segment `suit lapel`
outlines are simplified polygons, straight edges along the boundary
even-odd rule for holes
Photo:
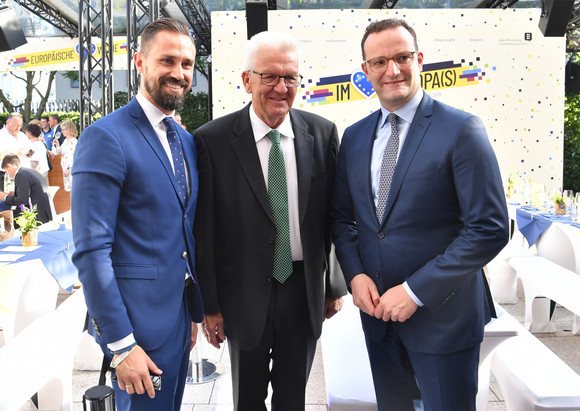
[[[177,184],[171,163],[156,133],[136,99],[134,98],[129,104],[129,109],[130,113],[135,120],[135,126],[145,139],[161,162],[178,198],[179,198]],[[184,206],[183,202],[180,198],[180,203]]]
[[[249,116],[249,104],[246,108],[240,111],[233,130],[234,137],[231,141],[232,148],[238,159],[241,168],[252,190],[258,201],[273,223],[274,221],[266,186],[258,154]]]
[[[308,133],[308,127],[298,113],[291,109],[290,116],[294,134],[294,143],[297,167],[298,190],[299,204],[299,220],[301,225],[307,208],[312,176],[313,158],[313,151],[314,137]]]
[[[374,221],[377,222],[376,215],[376,208],[374,202],[374,197],[372,191],[371,166],[372,154],[373,146],[376,135],[376,131],[381,112],[378,110],[369,117],[369,119],[361,130],[356,138],[359,149],[354,151],[364,154],[356,161],[360,161],[357,166],[348,171],[355,173],[352,180],[362,182],[362,197],[365,210],[362,210],[361,215],[369,216],[373,216]]]
[[[431,123],[431,119],[433,104],[433,100],[425,93],[411,124],[394,171],[388,199],[385,209],[382,225],[384,224],[393,205],[397,198],[405,176],[414,157]]]

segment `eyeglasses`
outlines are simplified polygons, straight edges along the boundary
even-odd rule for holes
[[[381,73],[387,70],[390,59],[391,59],[398,68],[407,68],[412,65],[414,60],[414,55],[418,52],[409,52],[401,53],[391,58],[383,57],[379,57],[364,61],[366,62],[371,70],[376,73]]]
[[[261,83],[266,86],[276,86],[281,78],[283,78],[285,83],[286,87],[293,88],[298,87],[301,83],[303,76],[299,75],[293,75],[281,76],[269,73],[259,73],[252,70],[247,70],[254,74],[259,75],[261,79]]]

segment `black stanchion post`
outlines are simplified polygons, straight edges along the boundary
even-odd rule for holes
[[[105,385],[98,385],[100,386],[95,386],[86,390],[83,396],[83,411],[116,411],[115,402],[115,397],[113,388]]]

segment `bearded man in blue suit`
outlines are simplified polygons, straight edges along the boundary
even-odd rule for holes
[[[93,124],[82,133],[76,150],[73,168],[72,211],[74,241],[76,250],[72,260],[78,269],[90,317],[90,330],[111,362],[118,410],[180,410],[190,351],[195,342],[196,326],[192,322],[202,322],[203,310],[195,272],[193,226],[198,189],[196,147],[192,136],[181,127],[176,127],[171,117],[191,89],[195,58],[195,46],[188,27],[177,20],[161,19],[149,23],[142,31],[140,52],[135,54],[135,64],[141,75],[140,92],[127,105]],[[162,375],[161,390],[154,389],[151,374]]]
[[[412,410],[422,402],[426,411],[475,411],[479,349],[485,325],[493,314],[493,304],[482,268],[503,248],[508,239],[508,218],[498,164],[481,120],[474,116],[436,101],[422,91],[420,77],[423,60],[413,28],[402,20],[390,19],[369,24],[362,41],[363,70],[372,84],[381,104],[380,110],[349,127],[344,134],[339,155],[332,209],[334,243],[339,261],[356,306],[360,308],[379,409],[397,411]]]

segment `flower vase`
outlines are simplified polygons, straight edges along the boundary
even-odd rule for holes
[[[33,231],[26,232],[22,232],[21,235],[22,246],[24,247],[28,247],[37,246],[38,242],[38,230],[31,230]]]
[[[558,215],[565,215],[566,213],[566,206],[565,204],[561,204],[555,203],[554,206],[554,213]]]

